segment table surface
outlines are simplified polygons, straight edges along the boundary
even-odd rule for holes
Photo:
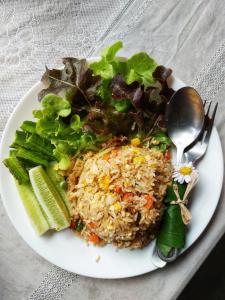
[[[207,1],[201,0],[177,1],[154,0],[152,1],[126,1],[130,5],[122,12],[122,6],[115,10],[115,18],[116,22],[108,24],[108,29],[98,37],[97,41],[91,41],[92,45],[82,50],[86,55],[97,54],[102,47],[119,38],[123,39],[125,47],[121,54],[127,55],[142,50],[150,52],[160,63],[168,65],[174,70],[174,74],[188,84],[192,83],[195,77],[224,40],[225,34],[225,13],[223,0]],[[225,207],[224,190],[214,216],[204,233],[194,245],[174,263],[164,268],[142,276],[121,280],[104,280],[87,278],[80,276],[64,294],[63,299],[99,299],[120,299],[129,300],[137,298],[141,300],[150,299],[162,300],[175,299],[197,270],[225,231],[225,220],[224,215]],[[18,1],[0,1],[0,17],[3,11],[3,23],[8,21],[6,12],[11,12],[17,28],[31,28],[31,39],[23,38],[23,46],[27,51],[27,55],[9,56],[12,48],[7,50],[7,55],[0,52],[0,63],[5,69],[0,68],[0,80],[1,84],[0,97],[0,102],[10,96],[13,100],[12,107],[28,88],[32,86],[40,77],[45,63],[54,64],[59,57],[71,55],[80,55],[78,46],[73,49],[69,35],[57,40],[61,47],[55,50],[55,40],[50,43],[47,35],[43,34],[39,36],[41,25],[37,22],[31,5],[27,8]],[[41,282],[45,273],[51,268],[51,264],[40,257],[26,245],[10,222],[0,201],[0,300],[26,299]],[[54,40],[60,30],[57,19],[51,16],[51,6],[54,1],[46,1],[45,5],[41,5],[38,1],[30,1],[38,11],[39,16],[43,14],[48,16],[41,21],[45,23],[45,31],[54,30]],[[216,123],[221,139],[223,148],[225,145],[225,128],[224,123],[225,105],[222,101],[225,89],[222,85],[216,97],[220,104],[220,108]],[[76,26],[74,31],[78,30],[78,25],[84,14],[86,14],[85,24],[87,27],[87,20],[91,20],[93,12],[92,8],[88,6],[87,1],[81,1],[81,13],[73,21]],[[99,1],[98,12],[111,10],[110,1]],[[3,130],[6,112],[0,104],[0,130]],[[29,43],[36,44],[37,52],[29,52]],[[67,11],[70,4],[73,8],[73,1],[65,1],[65,7],[59,7]],[[31,58],[40,55],[41,68]],[[29,56],[29,73],[25,67]],[[20,66],[13,64],[19,56]],[[18,76],[23,79],[18,86]],[[0,24],[0,45],[2,34]],[[31,18],[34,25],[30,27]],[[43,50],[42,57],[38,51]],[[75,1],[75,6],[80,1]],[[8,30],[13,30],[9,25]],[[5,59],[3,64],[1,58]]]

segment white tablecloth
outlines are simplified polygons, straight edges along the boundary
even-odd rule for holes
[[[4,1],[0,1],[0,132],[1,133],[9,115],[22,95],[40,78],[46,63],[50,67],[59,65],[61,56],[86,56],[97,55],[102,48],[118,39],[122,39],[125,46],[122,54],[128,55],[141,50],[145,50],[155,57],[157,61],[173,68],[175,74],[188,84],[194,84],[199,90],[203,98],[209,100],[215,98],[220,102],[220,108],[216,123],[224,146],[225,143],[224,110],[225,50],[223,42],[225,35],[225,9],[223,0],[208,1],[200,0],[179,1],[151,0],[84,1],[55,1],[51,0],[43,1]],[[1,203],[0,206],[0,299],[6,300],[15,299],[54,299],[125,299],[129,300],[137,298],[141,300],[150,299],[162,300],[175,299],[204,260],[225,231],[224,213],[225,209],[224,195],[222,195],[216,214],[207,229],[195,245],[173,264],[163,269],[135,278],[116,281],[92,279],[74,275],[52,266],[32,251],[19,236],[11,224]]]

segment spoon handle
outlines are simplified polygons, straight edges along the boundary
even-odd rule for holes
[[[184,147],[180,145],[178,145],[177,148],[177,159],[176,162],[178,166],[182,161],[182,159],[184,151]]]

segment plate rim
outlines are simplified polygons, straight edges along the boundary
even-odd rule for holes
[[[95,276],[92,272],[80,273],[71,269],[65,268],[61,262],[56,262],[48,257],[48,258],[42,253],[36,250],[35,247],[24,238],[22,233],[18,230],[16,225],[13,219],[8,206],[7,205],[7,199],[3,195],[2,177],[3,176],[2,167],[3,152],[5,136],[12,123],[14,118],[19,110],[21,106],[23,106],[30,94],[34,93],[39,88],[43,86],[43,82],[39,81],[32,86],[24,95],[19,101],[8,119],[3,131],[1,140],[0,149],[0,157],[1,161],[0,174],[0,190],[2,202],[5,210],[10,220],[17,232],[22,238],[27,245],[36,253],[54,265],[56,265],[63,269],[73,273],[79,274],[83,276],[95,278],[110,279],[117,279],[133,277],[151,272],[157,269],[156,265],[154,269],[153,269],[142,272],[133,272],[132,274],[116,276]],[[211,216],[208,220],[207,223],[197,238],[186,248],[182,252],[182,253],[194,245],[199,238],[207,228],[214,215],[219,202],[222,188],[223,184],[224,170],[224,161],[221,141],[217,130],[214,125],[214,131],[219,142],[220,147],[219,151],[220,155],[220,160],[222,164],[221,169],[221,174],[219,186],[220,186],[220,190],[218,190],[218,199],[216,200],[216,204],[212,212]],[[172,75],[172,79],[177,83],[184,85],[187,85],[178,78]],[[95,60],[96,58],[91,59]]]

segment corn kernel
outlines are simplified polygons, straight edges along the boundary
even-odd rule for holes
[[[136,147],[139,146],[141,142],[139,138],[133,138],[131,141],[131,145]]]
[[[134,148],[132,151],[132,152],[137,154],[140,153],[140,149],[138,148]]]
[[[149,165],[153,168],[157,167],[158,163],[157,162],[153,162]]]
[[[108,176],[104,176],[103,178],[99,180],[99,184],[100,188],[107,190],[109,187],[110,181],[110,177]]]
[[[87,186],[87,182],[86,179],[83,179],[82,183],[85,188]]]
[[[120,203],[118,202],[117,201],[114,205],[115,210],[119,212],[120,211],[122,210],[122,207]]]
[[[143,156],[137,156],[139,157],[134,157],[133,160],[134,163],[141,163],[145,162],[145,157]]]
[[[127,187],[125,188],[130,187],[130,185],[131,185],[129,180],[125,180],[124,183],[124,187]]]

